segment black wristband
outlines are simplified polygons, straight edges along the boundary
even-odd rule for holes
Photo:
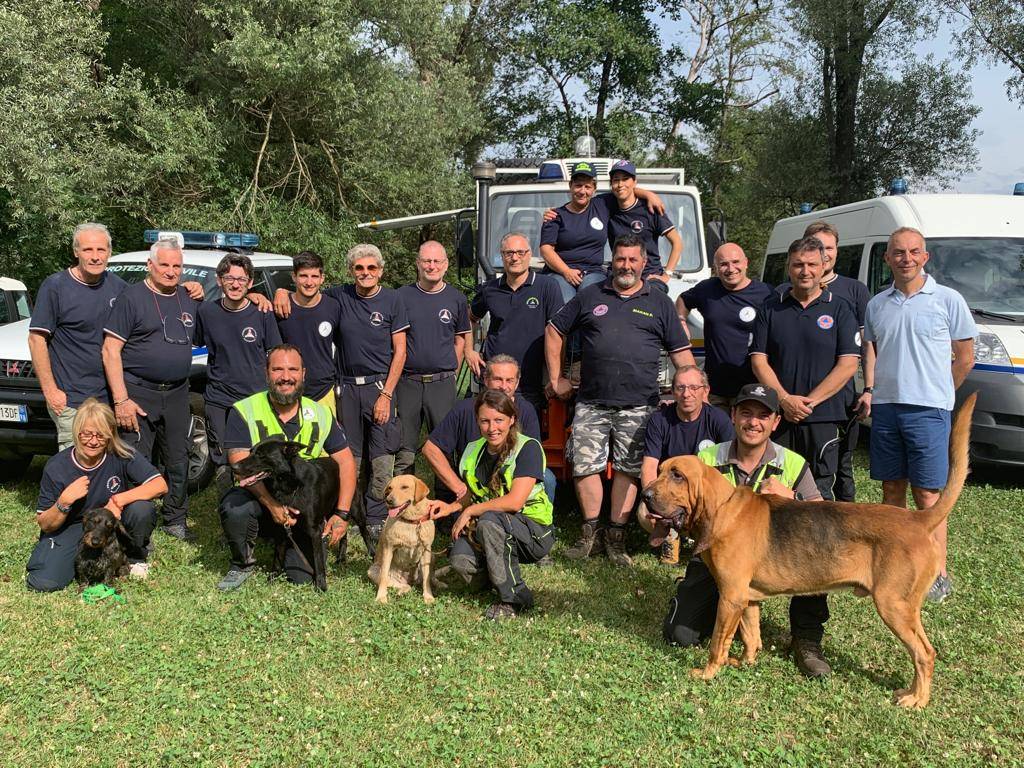
[[[350,510],[336,509],[335,515],[339,517],[343,522],[348,522],[350,517]]]
[[[866,393],[869,394],[873,393],[873,387],[871,386],[865,386],[862,391],[862,393]]]

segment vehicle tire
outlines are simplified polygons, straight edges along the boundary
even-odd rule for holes
[[[207,435],[203,397],[194,393],[190,395],[190,410],[191,422],[189,432],[189,440],[187,482],[188,493],[193,494],[200,491],[210,484],[213,478],[216,468],[211,456],[207,440]]]

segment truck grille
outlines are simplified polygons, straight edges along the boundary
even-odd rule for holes
[[[33,363],[29,360],[0,359],[0,375],[8,378],[25,379],[34,379],[35,375]]]

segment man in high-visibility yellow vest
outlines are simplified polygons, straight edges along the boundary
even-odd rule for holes
[[[346,533],[349,513],[356,485],[356,465],[344,432],[327,407],[302,396],[305,372],[300,351],[292,345],[282,344],[269,351],[267,362],[268,390],[257,393],[234,404],[228,415],[224,444],[230,463],[235,464],[248,456],[254,446],[267,437],[278,435],[307,446],[299,455],[306,459],[330,456],[338,465],[340,488],[336,513],[327,517],[324,530],[333,545]],[[254,551],[255,541],[261,527],[273,523],[287,527],[294,525],[295,519],[284,504],[273,498],[263,483],[259,482],[245,488],[236,487],[226,491],[220,503],[220,516],[231,554],[231,568],[217,586],[224,592],[241,586],[255,571]],[[291,545],[286,551],[284,566],[287,579],[293,583],[306,583],[314,577],[308,559]]]

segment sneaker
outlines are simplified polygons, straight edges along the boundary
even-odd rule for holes
[[[186,523],[179,523],[181,524],[164,525],[161,530],[167,535],[171,537],[187,543],[192,543],[196,541],[196,534],[190,529]]]
[[[621,527],[610,527],[605,530],[605,547],[608,558],[615,566],[632,566],[633,562],[625,549],[625,529]]]
[[[680,565],[680,538],[672,532],[664,539],[659,548],[659,562],[660,564],[672,567]]]
[[[589,522],[584,522],[581,527],[581,533],[579,538],[574,545],[566,550],[565,555],[569,560],[582,560],[594,554],[598,540],[599,529],[597,520]]]
[[[940,574],[935,581],[926,594],[926,598],[929,602],[940,604],[950,597],[953,591],[951,580],[948,576],[944,576]]]
[[[792,649],[796,665],[805,676],[812,678],[824,678],[831,674],[831,668],[824,656],[819,642],[798,638],[792,638]]]
[[[138,562],[130,564],[129,576],[134,579],[139,580],[146,580],[149,574],[150,566],[149,562]]]
[[[236,589],[243,585],[253,574],[255,570],[254,568],[244,568],[246,569],[231,568],[217,585],[217,589],[223,591],[231,591]]]
[[[516,606],[510,603],[496,602],[487,608],[485,612],[485,618],[492,621],[502,621],[516,618],[518,614],[518,610]]]

